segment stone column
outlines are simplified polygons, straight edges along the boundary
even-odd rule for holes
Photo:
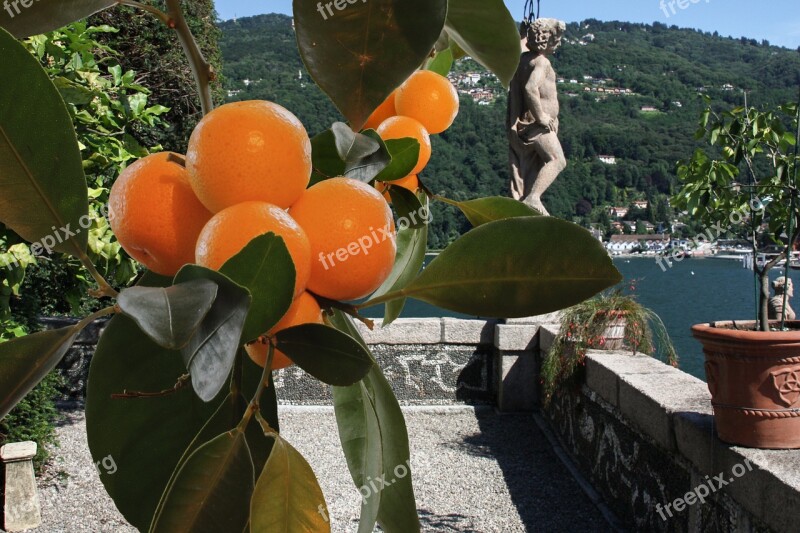
[[[11,532],[23,531],[37,527],[41,524],[41,512],[32,460],[37,452],[37,444],[33,442],[7,444],[0,448],[0,458],[5,466],[4,527],[6,531]]]

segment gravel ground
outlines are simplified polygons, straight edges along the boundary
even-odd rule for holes
[[[530,415],[500,415],[488,410],[456,408],[405,408],[412,449],[411,462],[419,511],[424,531],[495,532],[557,531],[607,531],[611,529],[556,456]],[[39,481],[44,526],[32,531],[39,533],[88,531],[97,532],[136,532],[124,521],[102,488],[86,444],[84,415],[82,411],[66,413],[67,418],[58,430],[61,447],[54,453],[55,459],[49,475]],[[338,439],[335,418],[331,408],[292,408],[283,408],[281,415],[282,435],[306,456],[318,476],[327,499],[333,532],[357,531],[360,495],[353,486]]]

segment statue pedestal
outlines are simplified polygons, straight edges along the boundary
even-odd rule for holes
[[[41,524],[41,517],[40,506],[32,461],[37,452],[37,444],[33,442],[7,444],[0,448],[0,459],[4,464],[5,469],[4,502],[4,529],[9,532],[23,531],[37,527]]]

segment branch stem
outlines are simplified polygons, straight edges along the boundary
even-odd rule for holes
[[[136,8],[150,13],[160,19],[165,25],[170,26],[170,18],[167,14],[155,7],[150,5],[144,4],[135,0],[117,0],[117,4]]]
[[[185,19],[181,6],[180,0],[166,0],[169,19],[167,25],[175,30],[177,34],[191,67],[197,86],[201,103],[203,115],[207,114],[214,108],[210,86],[210,82],[217,78],[212,66],[205,58]]]

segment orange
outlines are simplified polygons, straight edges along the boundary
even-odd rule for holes
[[[268,232],[272,232],[283,238],[294,264],[296,273],[294,296],[298,295],[305,289],[309,276],[311,264],[310,245],[305,233],[295,220],[279,207],[263,202],[245,202],[221,211],[212,217],[202,230],[196,243],[195,256],[197,264],[218,271],[227,261],[238,253],[253,239]]]
[[[214,213],[246,201],[263,201],[286,209],[301,195],[308,185],[312,169],[310,140],[301,122],[285,108],[267,101],[246,101],[227,104],[216,109],[203,118],[191,135],[187,157],[187,167],[193,189],[205,206]]]
[[[456,89],[446,77],[431,71],[417,71],[398,89],[395,102],[397,114],[413,118],[421,122],[430,134],[438,134],[448,129],[453,123],[459,111],[459,98]]]
[[[308,287],[311,292],[331,299],[346,301],[361,298],[376,290],[388,277],[393,267],[396,253],[396,235],[391,210],[379,192],[369,185],[350,178],[339,177],[323,181],[311,187],[290,210],[291,215],[306,232],[311,244],[312,261]]]
[[[416,139],[420,144],[420,151],[418,163],[411,172],[411,174],[418,174],[423,170],[430,160],[432,151],[430,137],[428,132],[420,122],[412,118],[404,116],[396,116],[388,119],[381,124],[376,131],[384,140],[406,138],[410,137]]]
[[[295,300],[282,318],[266,335],[271,336],[287,328],[310,323],[323,324],[322,311],[315,298],[309,292],[302,292]],[[268,354],[268,347],[266,343],[257,341],[245,346],[247,352],[253,362],[262,367],[265,366]],[[293,363],[286,355],[279,350],[275,350],[273,355],[272,370],[276,370],[288,367]]]
[[[122,247],[135,259],[154,272],[166,276],[174,276],[183,265],[194,262],[194,247],[199,234],[212,215],[196,197],[189,184],[187,171],[181,164],[169,160],[170,155],[179,156],[165,152],[148,156],[127,167],[120,175],[111,188],[109,201],[110,225]]]
[[[419,180],[417,175],[413,174],[397,180],[389,182],[375,181],[375,187],[378,191],[383,193],[383,195],[390,204],[391,202],[391,196],[388,191],[390,185],[402,187],[414,193],[416,193],[419,188]]]
[[[376,129],[382,122],[391,117],[397,115],[395,104],[395,96],[397,91],[395,90],[370,116],[362,129]]]

